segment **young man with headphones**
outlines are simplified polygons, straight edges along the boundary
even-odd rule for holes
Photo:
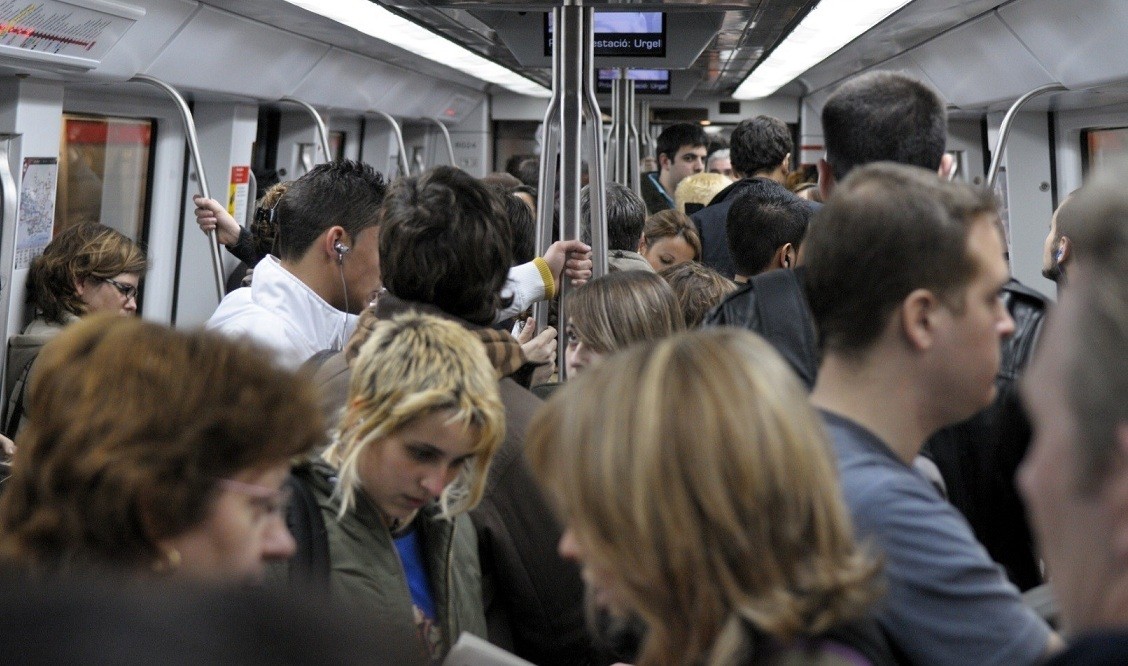
[[[273,210],[277,220],[279,257],[267,256],[257,264],[251,288],[237,289],[225,297],[205,326],[236,338],[248,338],[275,351],[278,361],[294,369],[320,350],[342,348],[356,326],[356,316],[380,290],[378,239],[379,210],[387,190],[385,179],[368,165],[346,159],[319,165],[290,185]]]

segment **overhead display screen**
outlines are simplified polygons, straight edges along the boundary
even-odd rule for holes
[[[596,11],[594,15],[593,38],[594,57],[647,57],[664,58],[666,54],[666,15],[662,12],[606,12]],[[544,55],[551,56],[554,30],[552,12],[545,13],[544,26]]]
[[[666,95],[670,94],[670,71],[660,69],[627,69],[627,78],[634,81],[634,89],[636,94],[649,94]],[[597,93],[610,93],[612,89],[612,83],[617,77],[617,69],[598,69],[596,88]]]

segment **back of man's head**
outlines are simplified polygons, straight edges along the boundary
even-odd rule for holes
[[[642,199],[630,189],[618,183],[608,183],[605,191],[607,226],[608,231],[607,244],[608,250],[633,251],[637,249],[647,215],[646,206]],[[590,214],[590,186],[586,186],[581,190],[580,211],[584,242],[591,245]]]
[[[300,259],[322,233],[334,226],[341,226],[352,240],[360,231],[379,224],[379,212],[387,191],[387,185],[383,177],[369,165],[350,160],[339,160],[318,165],[300,178],[290,183],[284,194],[275,205],[274,213],[278,229],[278,245],[281,259],[293,261]]]
[[[792,138],[787,126],[782,120],[769,116],[762,115],[742,121],[733,131],[730,143],[731,161],[734,172],[744,177],[751,177],[763,172],[768,172],[778,167],[792,150]]]
[[[776,182],[763,178],[752,180],[752,187],[745,189],[730,207],[726,222],[726,229],[730,254],[738,275],[752,276],[765,271],[778,249],[789,243],[797,251],[805,236],[811,213],[810,205]]]
[[[822,112],[822,120],[826,157],[836,180],[840,181],[855,167],[878,161],[889,161],[926,168],[934,172],[940,167],[946,144],[947,121],[944,104],[934,90],[922,82],[897,72],[877,71],[860,75],[841,85],[827,100]]]
[[[1111,173],[1103,173],[1070,199],[1069,232],[1073,254],[1071,280],[1062,297],[1076,299],[1070,310],[1073,326],[1063,347],[1046,351],[1063,356],[1067,381],[1064,391],[1079,431],[1079,462],[1078,481],[1084,489],[1094,490],[1116,466],[1124,441],[1123,429],[1128,427],[1128,318],[1128,217],[1128,196],[1123,189],[1122,173],[1113,178]]]
[[[952,307],[960,309],[962,290],[979,269],[967,243],[971,228],[987,216],[997,220],[996,204],[991,192],[962,183],[942,181],[932,170],[881,162],[858,169],[839,185],[834,195],[812,220],[804,245],[805,278],[810,307],[825,351],[845,357],[861,358],[874,347],[891,316],[907,296],[916,289],[927,289],[942,299],[951,299]]]
[[[440,166],[418,177],[403,178],[394,183],[383,206],[380,234],[381,271],[384,285],[389,292],[402,299],[431,304],[447,313],[476,324],[490,324],[497,309],[505,305],[500,295],[512,263],[513,232],[505,210],[497,196],[478,180],[454,167]]]
[[[676,123],[665,128],[658,137],[656,143],[656,158],[662,155],[666,155],[670,162],[674,160],[680,148],[686,146],[695,147],[708,145],[708,137],[701,126],[688,123]]]

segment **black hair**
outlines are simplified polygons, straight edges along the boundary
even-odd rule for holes
[[[733,170],[745,177],[752,177],[761,172],[769,171],[779,166],[787,155],[792,152],[792,139],[789,129],[783,121],[770,116],[761,115],[756,117],[742,121],[733,131],[730,142],[730,157]]]
[[[811,215],[809,204],[775,182],[765,178],[757,178],[752,181],[758,186],[745,189],[733,203],[728,212],[726,223],[729,251],[737,271],[741,275],[752,276],[764,271],[776,251],[789,242],[797,250],[805,235]]]
[[[434,305],[445,312],[475,324],[489,325],[497,312],[512,301],[500,297],[513,261],[513,230],[501,199],[480,181],[455,167],[439,166],[421,176],[404,178],[394,182],[382,208],[380,236],[381,271],[384,285],[389,292],[402,299]]]
[[[827,162],[831,166],[836,180],[841,181],[854,167],[878,161],[888,161],[917,166],[936,171],[940,165],[945,149],[947,133],[946,111],[937,93],[924,83],[897,72],[877,71],[858,76],[841,85],[828,99],[822,111],[822,121]]]
[[[608,231],[607,244],[608,250],[636,251],[645,223],[647,213],[645,204],[641,198],[630,189],[618,183],[608,183],[605,192]],[[581,190],[580,201],[580,212],[583,234],[582,241],[591,245],[590,214],[590,186],[586,186]]]
[[[666,155],[672,162],[680,148],[687,146],[694,147],[707,145],[709,140],[703,128],[698,125],[687,123],[677,123],[664,129],[657,138],[656,147],[656,158],[661,155]]]
[[[387,191],[387,184],[382,175],[369,165],[350,160],[337,160],[316,166],[296,181],[291,182],[274,207],[273,218],[277,227],[280,258],[294,260],[303,256],[321,234],[333,226],[341,226],[354,241],[360,232],[379,223],[379,211]]]

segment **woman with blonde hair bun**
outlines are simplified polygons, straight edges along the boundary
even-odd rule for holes
[[[787,365],[766,342],[745,330],[709,329],[632,347],[565,385],[538,414],[530,430],[530,460],[539,479],[556,499],[568,527],[560,541],[560,553],[579,561],[595,604],[615,615],[640,617],[646,628],[636,663],[642,666],[661,664],[882,664],[893,662],[876,622],[866,616],[876,596],[877,564],[855,545],[828,441],[804,391]]]

